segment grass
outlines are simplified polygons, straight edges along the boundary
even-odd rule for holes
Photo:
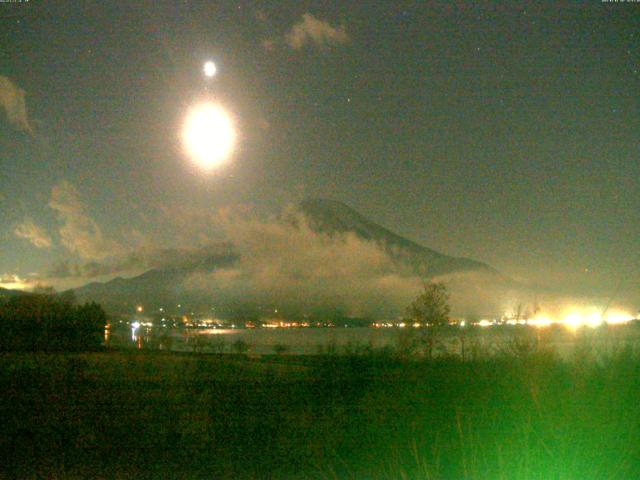
[[[453,357],[425,361],[403,361],[370,352],[353,355],[306,357],[274,355],[272,359],[248,360],[241,356],[126,352],[83,354],[5,354],[0,357],[0,449],[6,461],[0,462],[1,478],[124,478],[423,479],[640,479],[640,359],[629,349],[597,360],[582,351],[573,361],[560,360],[555,354],[516,346],[514,350],[464,362]]]

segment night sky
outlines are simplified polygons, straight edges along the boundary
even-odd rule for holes
[[[171,231],[195,227],[197,214],[222,208],[246,208],[267,216],[308,196],[340,200],[388,228],[443,253],[480,259],[517,280],[570,292],[608,294],[619,288],[623,296],[640,299],[639,155],[640,151],[640,3],[576,2],[346,2],[47,2],[33,0],[20,4],[0,3],[0,271],[5,287],[18,280],[63,285],[52,272],[61,262],[98,262],[149,241],[179,247]],[[215,98],[232,114],[238,137],[232,158],[212,172],[203,172],[186,155],[179,135],[188,109],[203,98]],[[206,60],[216,61],[218,75],[207,80],[201,69]],[[90,281],[77,274],[76,285]]]

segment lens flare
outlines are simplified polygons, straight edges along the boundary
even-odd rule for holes
[[[589,308],[576,308],[568,312],[563,319],[561,323],[572,329],[577,329],[581,327],[585,327],[595,328],[605,324],[614,325],[625,324],[635,319],[634,316],[627,312],[620,310],[609,310],[604,312],[594,307]]]
[[[624,324],[629,322],[633,320],[634,316],[627,312],[619,310],[609,310],[605,315],[605,320],[607,324],[613,325]]]
[[[183,130],[183,141],[189,155],[194,162],[205,169],[213,169],[225,161],[232,153],[236,137],[233,123],[229,114],[219,105],[212,103],[204,103],[194,108],[189,112]]]
[[[482,320],[476,324],[482,326],[488,326],[502,323],[513,326],[518,325],[526,325],[538,328],[545,328],[555,325],[560,325],[574,331],[584,327],[595,328],[605,325],[623,325],[638,319],[635,316],[627,311],[619,309],[608,309],[604,310],[600,307],[583,305],[579,306],[574,305],[565,308],[563,312],[549,313],[540,313],[531,318],[522,319],[512,317],[513,314],[508,312],[503,315],[502,322],[485,320]]]
[[[554,323],[552,319],[551,319],[547,317],[539,316],[528,320],[527,323],[528,324],[538,328],[544,328],[548,327]]]

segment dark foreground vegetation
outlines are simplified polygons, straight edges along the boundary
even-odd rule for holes
[[[276,357],[257,361],[238,356],[129,352],[61,354],[5,353],[0,358],[0,451],[5,460],[0,463],[3,478],[143,478],[388,479],[640,479],[640,360],[629,350],[598,362],[585,353],[570,362],[561,361],[549,353],[506,354],[465,362],[459,360],[403,361],[376,354],[361,356]]]
[[[6,300],[0,299],[0,352],[76,352],[101,350],[107,318],[103,308],[96,303],[76,304],[73,294],[35,293],[16,295]]]

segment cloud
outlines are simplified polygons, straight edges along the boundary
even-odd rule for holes
[[[224,220],[224,228],[228,239],[238,256],[238,261],[231,266],[208,272],[197,272],[187,278],[184,285],[185,290],[217,295],[249,302],[274,304],[301,312],[327,307],[338,309],[349,315],[362,316],[383,314],[394,315],[401,311],[418,290],[421,281],[410,270],[397,265],[377,244],[362,239],[351,233],[329,235],[313,231],[302,217],[297,217],[295,222],[275,220],[265,221],[254,218],[231,216]]]
[[[325,310],[338,310],[352,316],[397,315],[418,292],[421,281],[409,267],[399,265],[376,243],[362,239],[351,233],[330,235],[316,232],[309,227],[305,219],[292,209],[277,218],[260,219],[249,209],[242,207],[203,212],[201,219],[172,207],[165,212],[170,219],[189,217],[191,222],[180,224],[183,237],[174,237],[175,247],[160,246],[145,242],[128,250],[120,248],[115,255],[97,259],[97,245],[104,240],[94,222],[86,217],[76,190],[65,181],[55,188],[50,204],[62,218],[61,237],[69,250],[81,254],[81,261],[68,259],[55,265],[41,280],[78,285],[82,280],[111,278],[116,275],[129,276],[142,273],[151,269],[165,269],[178,274],[178,279],[185,272],[184,282],[175,288],[205,298],[218,298],[246,305],[277,304],[297,312]],[[219,233],[207,235],[209,242],[185,244],[184,238],[197,239],[206,225],[215,225]]]
[[[146,245],[103,260],[78,261],[66,260],[56,263],[42,278],[47,280],[56,279],[93,279],[100,277],[117,275],[130,276],[140,274],[152,269],[187,270],[210,269],[214,266],[227,265],[237,258],[231,246],[224,242],[217,242],[206,245],[190,247],[179,247],[163,248],[155,246]]]
[[[22,278],[17,275],[4,273],[5,274],[0,274],[0,288],[10,289],[17,290],[23,290],[33,285],[26,279]]]
[[[445,284],[450,294],[450,302],[454,314],[472,318],[476,318],[501,316],[506,312],[512,312],[519,306],[523,309],[530,310],[534,308],[533,304],[536,298],[532,292],[525,289],[500,276],[495,275],[489,272],[477,271],[464,271],[451,273],[435,277],[431,280]]]
[[[194,215],[175,206],[163,209],[166,220],[187,219],[175,226],[182,236],[174,236],[170,247],[144,240],[128,249],[119,248],[114,255],[103,258],[90,258],[86,253],[81,261],[65,261],[57,264],[43,279],[61,281],[104,280],[116,275],[131,276],[153,269],[164,269],[177,274],[175,288],[193,298],[205,298],[254,308],[259,305],[277,305],[281,311],[297,314],[336,311],[352,316],[383,318],[397,318],[420,291],[424,279],[413,266],[402,262],[379,244],[350,233],[324,233],[314,230],[300,213],[291,207],[275,218],[259,218],[248,208],[210,210]],[[496,283],[496,278],[488,273],[462,273],[438,277],[437,281],[444,281],[450,290],[453,312],[457,315],[488,315],[501,313],[522,302],[522,295]],[[77,220],[77,192],[67,184],[55,198],[65,205],[64,214]],[[78,244],[98,244],[101,236],[85,234],[79,238],[91,238],[92,242],[76,240]],[[68,249],[73,251],[82,248],[75,244]],[[74,229],[92,232],[90,227]]]
[[[17,237],[25,239],[31,242],[36,248],[50,248],[52,244],[51,238],[44,229],[34,224],[32,220],[26,219],[14,228],[13,232]]]
[[[98,225],[86,212],[86,207],[80,199],[80,195],[75,187],[67,181],[62,181],[53,187],[49,207],[56,211],[58,217],[62,224],[58,232],[64,247],[84,260],[97,260],[123,253],[124,249],[115,241],[105,238],[101,229]]]
[[[347,315],[380,318],[393,318],[403,315],[406,307],[421,290],[424,279],[414,266],[396,258],[392,253],[374,241],[364,239],[350,232],[329,234],[313,230],[303,215],[290,207],[279,218],[263,220],[249,215],[229,214],[217,220],[225,233],[225,237],[239,258],[236,263],[211,271],[200,270],[187,277],[183,286],[186,292],[198,292],[208,297],[232,298],[241,303],[277,305],[279,309],[300,313],[331,309],[338,310]],[[458,272],[431,279],[444,282],[451,294],[452,311],[454,315],[492,316],[501,314],[522,304],[528,307],[533,303],[533,295],[505,279],[490,272]]]
[[[86,207],[80,199],[78,191],[68,182],[64,181],[53,188],[49,206],[58,212],[58,217],[62,222],[59,232],[63,246],[80,258],[67,258],[52,265],[47,272],[40,274],[41,279],[57,283],[63,279],[68,286],[72,282],[76,286],[84,280],[105,280],[116,275],[128,277],[140,274],[151,269],[176,269],[203,268],[209,265],[227,262],[233,255],[232,249],[216,229],[217,220],[225,215],[224,210],[207,210],[188,208],[177,205],[160,205],[156,216],[153,212],[141,216],[141,225],[147,224],[153,233],[135,228],[129,229],[122,233],[127,240],[126,246],[107,238],[95,221],[86,214]]]
[[[111,265],[107,263],[102,263],[94,261],[84,262],[73,262],[69,260],[65,260],[56,264],[55,264],[45,277],[51,279],[61,279],[72,278],[91,279],[106,275],[111,275],[119,273],[119,268],[115,268]]]
[[[18,129],[33,135],[33,132],[28,120],[25,99],[25,91],[12,83],[10,79],[5,76],[0,76],[0,106],[4,109],[8,119],[11,124]]]
[[[290,207],[275,218],[260,218],[249,206],[215,209],[191,209],[181,205],[159,207],[159,218],[149,215],[154,234],[135,231],[127,235],[129,243],[126,247],[106,238],[81,201],[78,191],[64,180],[53,188],[49,206],[56,211],[61,223],[59,232],[63,246],[79,257],[58,263],[46,274],[29,280],[47,281],[57,286],[76,287],[90,279],[107,280],[117,275],[128,277],[154,269],[167,269],[173,292],[237,307],[276,306],[285,314],[341,312],[346,315],[389,319],[399,317],[420,291],[423,281],[421,272],[404,257],[383,246],[349,232],[323,233],[313,229],[301,213]],[[525,288],[489,271],[450,273],[433,279],[445,283],[451,294],[452,313],[456,316],[493,317],[516,311],[526,314],[537,311],[550,314],[561,311],[568,303],[583,304],[588,300],[563,299],[554,293]],[[25,280],[6,276],[5,284],[23,285]],[[25,233],[33,230],[22,226]]]
[[[304,13],[300,22],[293,25],[291,29],[285,36],[286,43],[295,50],[301,49],[308,44],[314,45],[322,48],[331,45],[348,43],[349,39],[343,24],[337,28],[332,26],[326,21],[318,19],[309,13]]]

